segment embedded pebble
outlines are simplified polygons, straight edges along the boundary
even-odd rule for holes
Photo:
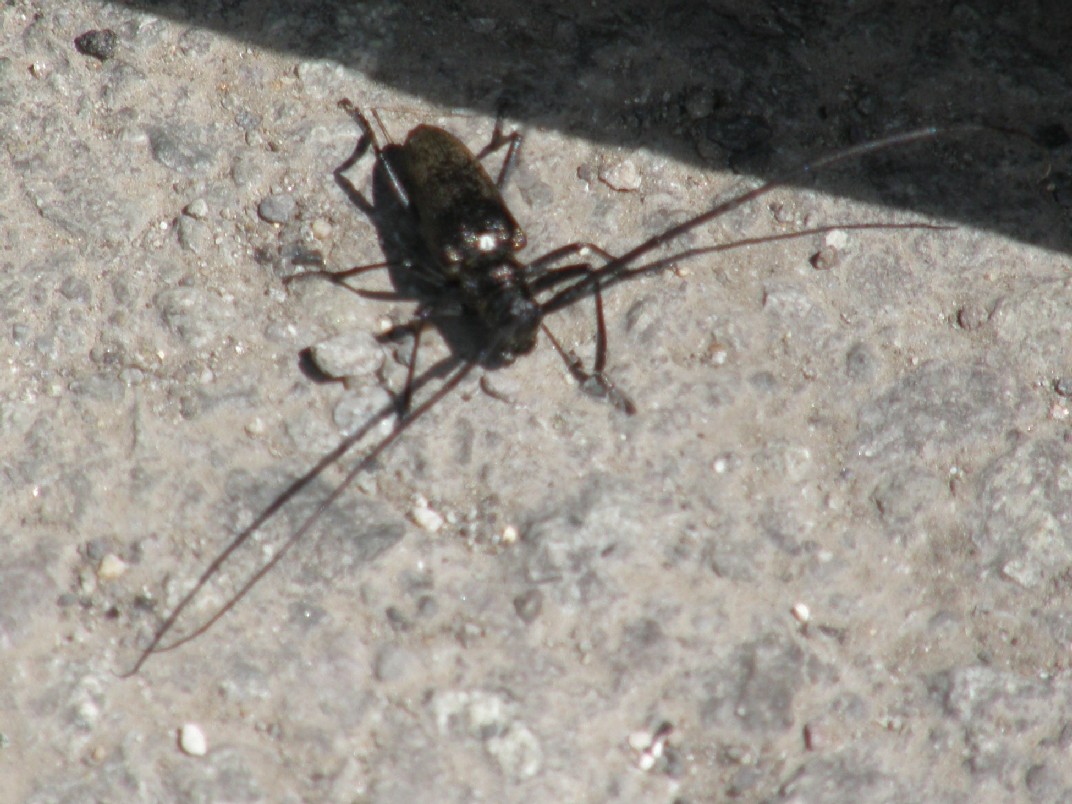
[[[76,708],[74,721],[80,728],[88,730],[93,728],[99,720],[100,716],[100,707],[92,701],[88,700],[81,702]]]
[[[602,182],[616,191],[629,192],[638,190],[641,185],[641,176],[636,164],[630,159],[625,159],[602,165],[599,170],[599,178]]]
[[[416,504],[410,512],[410,517],[412,521],[424,530],[434,533],[440,530],[445,523],[444,517],[434,510],[430,508],[428,502],[422,498],[418,500]]]
[[[795,619],[802,624],[807,624],[811,618],[810,608],[805,603],[797,603],[792,607],[791,612]]]
[[[630,748],[639,753],[649,748],[652,742],[653,736],[649,731],[636,731],[629,735],[627,741]]]
[[[957,323],[962,329],[970,331],[978,329],[987,323],[989,314],[985,307],[977,303],[969,303],[960,308],[957,313]]]
[[[543,600],[543,593],[538,589],[531,589],[514,598],[513,604],[515,611],[520,619],[526,623],[530,623],[536,620],[539,616],[542,610]]]
[[[824,235],[824,245],[832,248],[836,250],[842,250],[848,245],[849,239],[847,232],[842,229],[836,229]]]
[[[384,362],[383,350],[373,336],[364,331],[354,330],[320,342],[311,347],[310,356],[318,369],[329,377],[340,379],[351,377],[358,378],[368,378],[375,374]]]
[[[168,126],[152,126],[148,130],[151,151],[154,157],[159,163],[184,176],[201,176],[210,172],[215,166],[218,153],[208,142],[203,131],[190,126],[166,125]]]
[[[179,729],[179,745],[181,750],[189,756],[204,756],[207,752],[207,742],[206,737],[202,729],[197,724],[191,723],[186,723]]]
[[[976,477],[984,507],[972,539],[981,562],[1000,567],[1001,575],[1025,588],[1035,588],[1054,583],[1072,563],[1072,540],[1066,523],[1072,520],[1072,496],[1068,492],[1072,446],[1062,438],[1051,438],[1044,440],[1027,441],[997,458]]]
[[[297,204],[293,196],[283,193],[270,195],[262,200],[258,206],[258,213],[263,220],[270,223],[283,224],[293,217],[297,208]]]
[[[109,29],[88,30],[74,40],[75,47],[80,53],[97,59],[103,62],[109,60],[114,56],[118,43],[118,37],[115,31]]]
[[[868,346],[862,343],[856,343],[850,348],[845,357],[845,372],[849,379],[856,382],[866,382],[872,380],[875,374],[875,361]]]
[[[184,215],[179,220],[176,229],[179,244],[185,249],[195,254],[200,255],[207,253],[213,246],[213,233],[209,226],[194,217]]]
[[[183,210],[184,214],[192,218],[199,220],[204,220],[208,214],[208,203],[202,198],[197,198],[189,203]]]
[[[98,567],[97,575],[100,580],[108,581],[117,579],[125,573],[128,567],[127,563],[114,554],[110,553],[102,558]]]
[[[811,264],[816,270],[829,270],[838,266],[840,262],[840,255],[836,247],[829,245],[825,245],[809,259]]]

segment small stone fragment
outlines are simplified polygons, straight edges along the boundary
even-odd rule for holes
[[[413,522],[423,529],[430,532],[434,533],[440,530],[445,522],[443,516],[429,507],[427,500],[419,498],[410,515]]]
[[[539,589],[531,589],[515,597],[513,602],[515,611],[520,619],[527,624],[536,620],[542,611],[543,595]]]
[[[204,220],[208,214],[208,203],[202,198],[197,198],[189,203],[183,210],[184,214],[192,218],[199,220]]]
[[[329,377],[340,379],[351,377],[358,378],[368,378],[373,376],[383,364],[384,356],[381,347],[369,333],[362,331],[353,331],[336,336],[312,346],[309,354],[318,369]]]
[[[625,192],[637,191],[641,185],[641,177],[635,163],[628,158],[608,164],[604,164],[600,167],[598,175],[602,182],[616,191]]]
[[[192,216],[184,215],[178,220],[177,235],[179,244],[185,249],[199,255],[207,253],[213,246],[213,235],[209,226]]]
[[[159,163],[181,175],[191,177],[208,175],[214,168],[218,157],[218,151],[209,141],[204,131],[193,126],[172,125],[168,126],[152,126],[147,129],[152,155]]]
[[[110,553],[102,558],[98,567],[97,574],[98,578],[103,581],[108,581],[115,580],[122,576],[128,568],[128,564],[120,558],[114,554]]]
[[[258,207],[258,213],[263,220],[270,223],[283,224],[292,218],[296,210],[297,206],[295,199],[291,195],[284,193],[270,195],[261,201]]]
[[[960,308],[957,313],[957,322],[960,327],[965,330],[970,331],[978,329],[987,323],[989,316],[988,312],[982,305],[975,303],[969,303]]]
[[[80,53],[97,59],[103,62],[108,60],[114,56],[118,43],[118,37],[115,31],[108,29],[86,31],[74,40],[75,47]]]
[[[179,745],[181,750],[189,756],[204,756],[207,752],[207,741],[204,732],[197,724],[191,723],[186,723],[179,729]]]
[[[835,246],[825,245],[819,251],[812,255],[809,261],[814,269],[819,270],[829,270],[835,268],[840,262],[840,254]]]

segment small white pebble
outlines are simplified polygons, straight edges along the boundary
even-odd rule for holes
[[[99,718],[100,714],[100,710],[98,706],[91,701],[85,701],[78,706],[77,711],[77,720],[80,725],[85,728],[92,728]]]
[[[655,738],[647,753],[655,759],[660,759],[663,755],[666,743],[665,738]]]
[[[637,752],[641,752],[645,751],[651,746],[653,737],[649,732],[643,731],[637,731],[630,734],[627,741],[630,747]]]
[[[333,228],[330,222],[322,218],[318,218],[311,223],[311,231],[314,237],[321,241],[327,240],[332,234]]]
[[[809,622],[811,618],[810,609],[805,603],[797,603],[792,607],[791,612],[795,619],[797,619],[800,623],[805,624]]]
[[[645,752],[641,754],[637,761],[637,765],[640,770],[647,771],[652,769],[656,762],[656,758],[653,754]]]
[[[186,723],[180,728],[179,735],[179,744],[182,751],[188,755],[193,756],[204,756],[207,752],[207,741],[204,732],[197,724],[191,723]]]
[[[103,581],[109,581],[117,579],[123,575],[128,568],[128,564],[120,558],[114,554],[109,553],[104,556],[98,565],[97,574],[98,578]]]
[[[516,527],[510,525],[505,527],[502,533],[501,540],[502,544],[512,544],[516,542],[518,538],[518,531]]]
[[[844,249],[848,242],[848,236],[845,231],[839,229],[826,234],[825,238],[825,244],[836,249]]]
[[[197,198],[189,203],[183,210],[186,215],[197,220],[204,220],[208,214],[208,206],[206,201],[202,198]]]
[[[423,529],[430,532],[434,533],[440,530],[444,524],[444,518],[437,512],[428,507],[427,501],[420,499],[411,511],[410,515],[413,522]]]

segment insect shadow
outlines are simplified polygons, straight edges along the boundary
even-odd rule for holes
[[[991,132],[1032,140],[1031,136],[1016,130],[979,123],[922,128],[857,145],[796,167],[753,189],[743,191],[615,256],[595,244],[580,242],[563,245],[525,263],[516,254],[525,246],[525,235],[502,200],[500,190],[518,153],[520,135],[504,135],[498,122],[490,145],[476,156],[447,131],[431,126],[417,126],[402,145],[379,145],[369,119],[346,100],[340,103],[363,131],[352,155],[334,171],[337,184],[376,224],[386,261],[336,272],[311,272],[371,298],[416,299],[418,306],[412,319],[383,334],[387,340],[409,333],[414,338],[404,390],[282,492],[211,561],[193,586],[158,627],[127,676],[137,673],[152,655],[180,647],[204,633],[239,602],[305,536],[362,472],[373,469],[382,454],[425,414],[455,390],[477,365],[494,368],[532,350],[541,331],[564,359],[573,376],[591,392],[606,396],[623,412],[630,413],[633,405],[606,376],[607,338],[602,306],[602,293],[615,285],[665,270],[685,260],[754,245],[815,236],[839,230],[944,230],[952,227],[921,223],[839,223],[784,233],[672,251],[673,244],[688,233],[783,186],[830,166],[884,150],[945,137]],[[193,630],[162,645],[187,607],[231,556],[302,491],[384,422],[394,419],[393,429],[370,447],[335,487],[305,517],[272,557],[257,569],[224,604]],[[590,297],[595,302],[596,352],[591,368],[563,348],[545,324],[547,317]],[[417,373],[421,333],[434,323],[451,346],[450,355]],[[371,151],[376,159],[372,203],[342,175]],[[348,282],[378,268],[391,270],[395,291],[383,294],[356,288]],[[504,147],[508,149],[497,179],[492,181],[479,159]]]

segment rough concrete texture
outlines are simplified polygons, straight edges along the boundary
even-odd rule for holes
[[[121,3],[15,0],[0,7],[0,349],[8,377],[0,386],[0,801],[529,801],[1057,801],[1072,798],[1071,576],[1072,562],[1072,286],[1069,274],[1068,13],[1060,4],[858,2],[839,8],[790,3],[332,3]],[[548,342],[507,368],[478,370],[381,457],[256,588],[208,632],[123,680],[152,634],[212,559],[288,486],[401,389],[407,348],[370,337],[414,305],[365,299],[323,281],[281,282],[318,253],[332,269],[377,261],[393,242],[337,188],[331,173],[353,150],[357,130],[335,103],[343,96],[375,109],[396,139],[421,121],[448,127],[476,149],[487,141],[499,101],[527,138],[506,198],[530,235],[526,257],[581,238],[618,252],[709,206],[715,197],[817,154],[912,125],[978,119],[1042,134],[1043,147],[994,133],[946,138],[853,161],[718,219],[686,239],[693,246],[846,221],[950,223],[949,231],[885,230],[791,240],[694,260],[606,294],[611,376],[639,408],[632,417],[579,389]],[[349,455],[252,537],[201,593],[174,631],[188,634],[271,555],[357,459]],[[556,314],[549,325],[587,361],[596,343],[590,301]],[[421,350],[422,369],[452,354],[433,334]],[[388,291],[390,277],[369,273],[360,285]],[[370,159],[348,174],[368,191]],[[319,379],[312,366],[350,376],[345,383]]]

